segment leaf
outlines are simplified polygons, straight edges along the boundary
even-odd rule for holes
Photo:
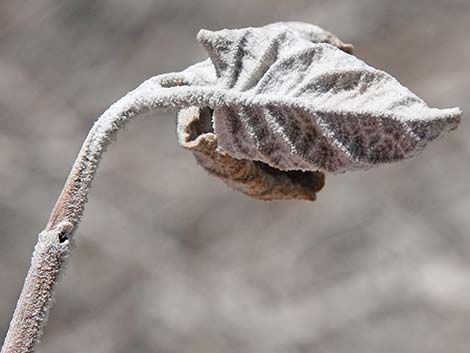
[[[260,161],[280,170],[294,170],[313,171],[318,169],[334,173],[367,168],[412,157],[422,150],[429,142],[439,137],[442,133],[456,128],[460,120],[461,111],[457,109],[432,109],[387,73],[370,67],[362,61],[328,43],[315,43],[311,41],[314,26],[298,23],[294,26],[286,24],[269,25],[265,27],[216,31],[201,30],[197,38],[208,51],[213,68],[206,61],[188,69],[184,73],[198,84],[207,87],[200,92],[200,105],[207,105],[213,108],[213,128],[218,141],[218,150],[236,159]],[[330,43],[336,42],[330,38]]]
[[[218,140],[212,125],[212,109],[192,107],[180,111],[178,115],[178,140],[183,147],[192,151],[198,162],[206,171],[222,180],[229,186],[251,197],[263,200],[286,199],[302,199],[312,201],[316,199],[316,194],[324,185],[325,175],[319,171],[281,171],[264,163],[247,159],[235,159],[228,154],[218,149]],[[344,43],[330,33],[316,26],[293,22],[288,23],[275,23],[264,27],[289,31],[294,34],[312,42],[329,42],[347,52],[352,52],[352,45]],[[213,63],[209,60],[193,65],[181,73],[181,83],[196,85],[214,85],[217,78]],[[175,79],[166,81],[162,84],[167,87],[174,85]]]

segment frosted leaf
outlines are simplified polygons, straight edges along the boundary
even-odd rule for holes
[[[213,130],[212,117],[212,109],[195,107],[180,110],[178,117],[178,139],[181,146],[192,151],[198,162],[206,171],[222,180],[229,186],[251,197],[264,200],[285,199],[294,199],[315,200],[317,192],[324,186],[325,175],[319,171],[284,171],[271,167],[264,163],[246,159],[236,159],[219,149],[217,137]],[[352,45],[344,43],[335,36],[317,26],[298,22],[278,22],[263,27],[278,30],[283,30],[315,43],[325,42],[336,46],[348,53],[352,53]],[[215,69],[210,59],[185,69],[181,74],[189,84],[196,85],[214,85],[217,79]]]
[[[320,170],[336,173],[348,170],[363,169],[412,157],[444,132],[456,128],[460,120],[460,109],[432,109],[387,73],[370,67],[362,61],[328,43],[315,43],[311,41],[315,26],[300,24],[288,24],[270,24],[264,27],[216,31],[201,30],[197,37],[209,53],[213,69],[206,62],[195,68],[194,77],[203,77],[200,72],[208,73],[205,83],[213,88],[206,100],[213,111],[213,128],[218,141],[218,150],[234,158],[259,161],[281,170]],[[341,45],[330,38],[330,43]],[[327,35],[321,39],[327,41]]]

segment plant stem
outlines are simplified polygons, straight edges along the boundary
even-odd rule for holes
[[[72,228],[71,224],[67,222],[63,222],[57,227],[55,231],[44,231],[39,234],[39,238],[34,251],[30,267],[7,334],[2,350],[2,352],[7,353],[33,352],[42,333],[42,329],[47,319],[48,313],[52,300],[55,286],[58,280],[62,268],[66,260],[70,253],[70,239],[61,242],[60,235],[64,232],[69,232]]]
[[[77,229],[83,213],[89,191],[103,153],[119,131],[134,117],[142,113],[159,109],[183,107],[202,103],[203,99],[187,86],[176,87],[186,83],[182,75],[174,73],[157,76],[148,80],[119,100],[101,115],[89,132],[77,157],[60,195],[52,211],[46,227],[39,235],[32,258],[30,267],[2,348],[1,353],[33,353],[36,348],[51,307],[54,291],[67,259],[70,255],[72,236]]]

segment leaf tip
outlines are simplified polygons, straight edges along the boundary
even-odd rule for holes
[[[201,29],[198,33],[196,37],[197,41],[201,43],[205,47],[209,49],[219,49],[227,46],[231,42],[229,39],[228,30],[213,31],[204,29]]]
[[[197,41],[201,43],[204,43],[207,39],[212,37],[214,35],[214,31],[212,31],[205,29],[200,29],[196,36]]]

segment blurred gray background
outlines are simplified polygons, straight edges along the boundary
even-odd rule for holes
[[[174,113],[158,113],[132,123],[105,156],[93,188],[68,269],[58,289],[56,301],[39,352],[285,353],[323,353],[468,352],[470,341],[470,126],[465,118],[458,130],[432,145],[415,159],[373,170],[328,177],[326,186],[315,202],[265,202],[252,200],[231,190],[199,168],[191,155],[176,144]],[[36,236],[43,227],[81,143],[96,117],[118,98],[152,75],[181,69],[207,56],[194,37],[199,28],[215,29],[257,26],[280,20],[299,20],[319,24],[355,46],[355,54],[370,64],[390,73],[435,108],[458,106],[470,113],[470,0],[402,0],[234,1],[198,0],[178,1],[0,0],[0,335],[3,339],[26,273]]]

